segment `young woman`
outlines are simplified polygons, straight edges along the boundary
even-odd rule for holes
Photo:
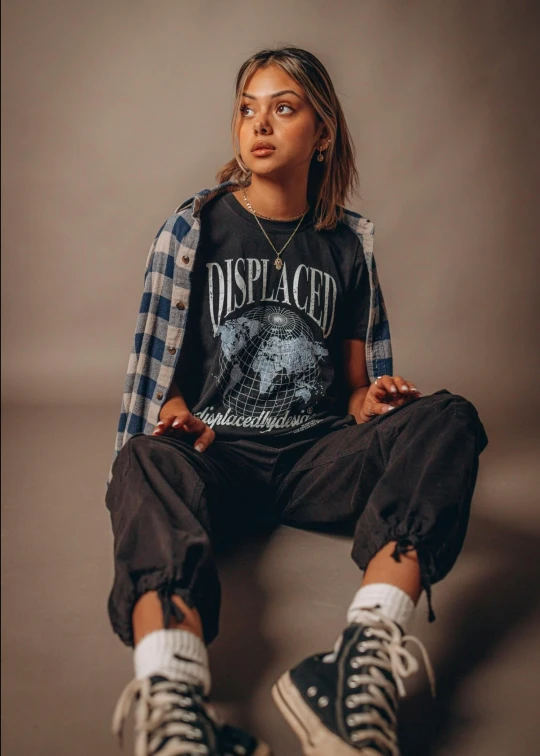
[[[357,182],[352,141],[334,87],[321,61],[305,50],[290,47],[258,52],[243,64],[238,74],[232,128],[234,157],[218,174],[219,185],[190,197],[168,218],[154,239],[147,262],[144,291],[126,382],[114,461],[109,475],[106,499],[114,534],[115,578],[108,604],[113,629],[134,651],[135,678],[119,698],[112,729],[121,734],[123,720],[135,701],[135,756],[270,754],[269,747],[249,734],[218,722],[208,701],[210,678],[206,647],[218,634],[220,588],[212,548],[239,529],[265,521],[305,526],[347,522],[354,527],[353,559],[365,575],[344,617],[344,629],[332,651],[307,658],[280,677],[273,689],[274,700],[310,756],[397,755],[396,709],[406,679],[419,665],[405,645],[409,639],[420,645],[433,684],[433,674],[424,648],[406,632],[422,589],[427,593],[430,621],[434,621],[430,588],[450,571],[463,545],[480,454],[489,441],[473,403],[444,389],[424,397],[411,381],[393,373],[389,326],[372,250],[373,223],[343,206]]]

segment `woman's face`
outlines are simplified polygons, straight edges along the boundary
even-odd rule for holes
[[[316,121],[316,113],[299,84],[278,66],[272,65],[258,70],[247,81],[241,102],[238,129],[240,154],[245,165],[255,174],[263,176],[278,176],[282,174],[297,176],[305,170],[306,177],[314,150],[320,143],[320,137],[325,125]],[[263,154],[253,152],[253,147],[260,141],[267,142],[275,148]]]

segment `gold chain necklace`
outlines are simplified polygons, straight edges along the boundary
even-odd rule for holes
[[[280,257],[281,255],[292,239],[300,226],[305,215],[309,210],[309,203],[304,213],[300,216],[300,220],[293,232],[284,246],[278,251],[273,244],[258,219],[257,214],[253,209],[248,199],[244,188],[243,192],[244,198],[249,209],[251,211],[263,233],[274,250],[276,254],[276,258],[274,265],[277,270],[281,270],[283,266],[283,262]],[[293,218],[287,220],[295,220],[298,216]],[[270,220],[276,220],[278,219],[266,218]],[[266,216],[260,216],[264,218]]]

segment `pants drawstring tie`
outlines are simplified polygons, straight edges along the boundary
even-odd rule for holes
[[[397,563],[401,561],[400,556],[410,551],[416,550],[418,555],[418,559],[420,571],[420,581],[422,589],[425,591],[428,605],[428,622],[433,622],[436,618],[432,604],[432,598],[430,574],[431,574],[429,553],[420,545],[413,543],[409,537],[401,537],[396,540],[396,545],[391,556]]]
[[[163,627],[168,628],[172,615],[178,623],[183,622],[186,618],[185,614],[172,598],[174,593],[174,585],[170,582],[160,585],[157,590],[158,595],[161,605],[163,616]]]

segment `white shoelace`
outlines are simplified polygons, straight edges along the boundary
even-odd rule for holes
[[[368,625],[363,635],[374,639],[369,641],[366,637],[355,646],[359,654],[348,661],[353,668],[368,667],[367,673],[359,674],[346,674],[345,685],[352,690],[361,686],[366,686],[366,692],[348,694],[344,701],[345,707],[351,709],[367,704],[373,707],[370,711],[358,713],[352,712],[345,717],[345,721],[351,732],[351,740],[356,743],[371,740],[379,747],[385,748],[394,756],[399,756],[395,727],[396,719],[394,712],[382,690],[386,692],[397,708],[394,686],[380,670],[385,670],[391,673],[395,681],[398,692],[401,697],[406,695],[403,679],[419,671],[419,662],[403,645],[411,640],[420,648],[426,668],[433,698],[436,694],[434,672],[424,645],[413,635],[402,635],[399,626],[377,608],[361,610],[358,615],[358,623]],[[323,658],[325,662],[335,662],[344,637],[341,636],[336,643],[334,651]],[[380,751],[370,749],[365,751],[366,755],[380,756]],[[380,714],[381,709],[388,719]]]
[[[150,678],[133,679],[127,684],[120,696],[113,714],[112,729],[122,745],[124,723],[135,701],[135,756],[152,756],[164,737],[171,738],[159,752],[159,756],[208,755],[210,750],[201,740],[205,734],[195,725],[197,714],[177,707],[191,706],[193,700],[188,686],[176,681],[166,680],[152,684]],[[159,734],[151,735],[160,727]]]

